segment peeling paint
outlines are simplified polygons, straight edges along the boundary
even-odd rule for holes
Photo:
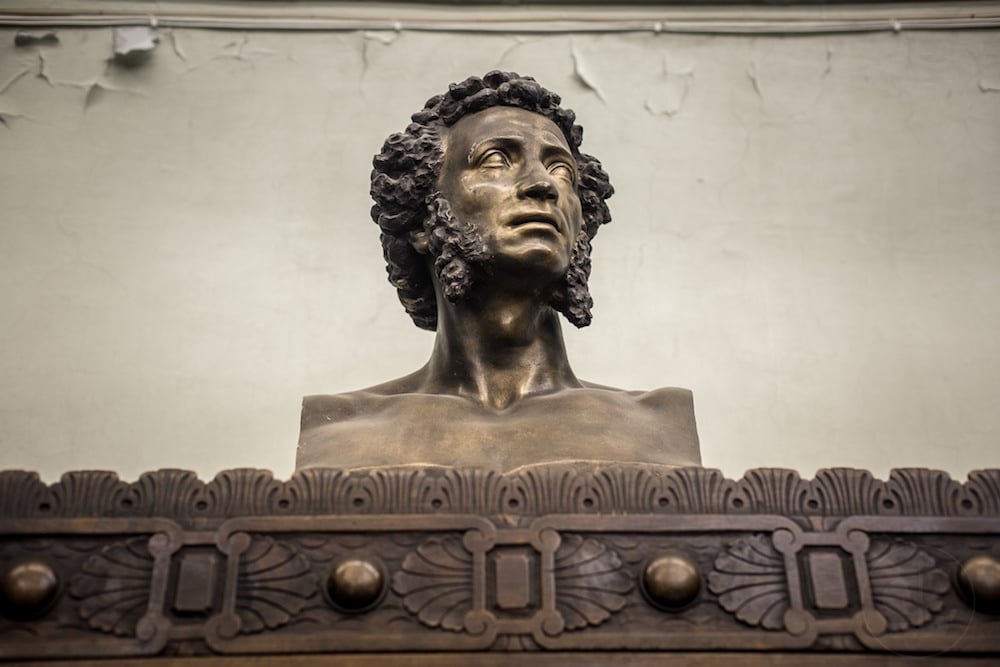
[[[987,82],[981,79],[979,79],[978,86],[979,90],[983,93],[1000,93],[1000,83],[995,83]]]
[[[137,96],[144,96],[140,92],[124,88],[116,87],[108,84],[98,79],[88,83],[83,83],[67,82],[61,85],[66,85],[83,88],[85,89],[84,110],[85,111],[94,105],[108,93],[122,93]]]
[[[0,94],[2,94],[8,90],[13,84],[26,75],[31,71],[27,68],[23,68],[23,69],[16,73],[4,83],[0,87]]]
[[[644,107],[650,114],[661,115],[671,118],[680,111],[688,95],[695,70],[695,63],[679,68],[671,68],[669,61],[669,57],[664,54],[661,74],[663,81],[644,101]]]
[[[83,81],[73,81],[57,79],[49,73],[49,64],[44,52],[39,50],[38,57],[38,67],[35,77],[43,80],[51,87],[67,87],[80,89],[84,91],[83,109],[85,111],[94,105],[107,93],[123,93],[132,95],[143,96],[141,92],[115,86],[104,80],[102,75]],[[30,68],[26,68],[16,74],[0,87],[0,94],[5,91],[18,80],[30,72]],[[1,114],[7,118],[16,117],[28,117],[21,114],[0,110]]]
[[[112,59],[115,63],[127,67],[135,67],[147,62],[157,44],[157,38],[150,28],[144,26],[116,28],[112,31]]]
[[[363,34],[363,38],[367,41],[376,41],[384,45],[391,45],[399,36],[401,32],[395,31],[365,31]]]
[[[227,43],[223,48],[233,50],[233,52],[215,56],[210,60],[232,59],[247,63],[253,68],[253,62],[251,57],[257,55],[273,55],[274,51],[267,49],[248,49],[249,39],[248,35],[243,35],[241,40]]]
[[[241,39],[228,42],[222,46],[223,53],[217,54],[200,63],[192,65],[186,52],[172,30],[171,32],[166,34],[170,37],[172,49],[178,57],[186,66],[181,75],[186,75],[202,68],[210,63],[222,60],[235,60],[247,64],[251,69],[255,69],[254,56],[264,56],[275,55],[275,51],[269,49],[255,48],[248,48],[249,38],[246,34]],[[294,62],[294,58],[289,55],[289,60]]]
[[[95,82],[88,87],[87,86],[84,102],[84,108],[85,110],[89,108],[99,100],[103,95],[103,88],[99,83]]]
[[[10,129],[10,125],[9,120],[16,118],[29,118],[26,115],[14,112],[8,111],[0,110],[0,125],[3,125],[5,129]]]
[[[54,31],[49,31],[42,33],[33,33],[25,31],[16,31],[14,43],[18,47],[25,47],[39,45],[55,45],[59,43],[59,39],[58,34]]]
[[[364,76],[370,64],[369,59],[369,48],[371,43],[377,43],[383,46],[388,46],[398,39],[400,32],[379,31],[366,31],[361,33],[362,42],[361,43],[362,77]]]
[[[84,100],[83,109],[85,111],[94,105],[108,93],[121,93],[138,96],[144,96],[141,92],[111,85],[99,77],[92,80],[84,82],[55,80],[51,78],[47,74],[43,77],[51,86],[68,87],[82,89],[84,91]]]
[[[370,63],[369,58],[369,40],[365,38],[363,33],[361,37],[360,55],[362,68],[359,74],[359,82],[363,80],[368,71]]]
[[[653,95],[648,96],[644,102],[644,108],[652,115],[661,115],[670,118],[674,117],[682,108],[686,97],[688,89],[686,84],[679,96],[663,99]]]
[[[578,82],[588,89],[595,93],[600,100],[606,104],[606,99],[603,93],[594,81],[592,77],[587,70],[587,67],[582,56],[573,44],[571,47],[571,53],[574,69],[574,75]]]
[[[523,37],[515,35],[516,36],[512,36],[513,43],[501,52],[497,60],[498,64],[502,63],[513,51],[525,44],[528,41]]]
[[[178,37],[174,30],[168,30],[166,34],[170,42],[172,50],[177,57],[183,62],[187,63],[187,55],[182,47]]]
[[[759,98],[763,101],[764,97],[760,87],[757,72],[757,67],[755,62],[751,61],[746,71],[746,73],[752,85],[753,89]]]
[[[47,61],[44,52],[38,52],[38,60],[39,68],[36,77],[42,79],[49,85],[53,87],[54,82],[47,72]]]

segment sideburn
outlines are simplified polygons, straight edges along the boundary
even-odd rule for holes
[[[485,242],[473,226],[459,221],[452,211],[449,202],[439,192],[432,194],[428,207],[429,214],[424,223],[424,229],[427,234],[429,251],[434,258],[434,269],[445,297],[452,303],[457,303],[467,298],[473,285],[477,267],[488,262],[490,258]]]
[[[556,295],[551,303],[552,307],[563,314],[569,322],[578,328],[588,326],[592,320],[592,311],[593,301],[589,291],[589,277],[591,270],[591,249],[590,238],[585,231],[581,231],[574,242],[569,269],[565,276],[563,285]]]

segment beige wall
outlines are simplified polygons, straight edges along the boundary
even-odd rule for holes
[[[107,64],[111,29],[62,29],[56,46],[14,48],[12,30],[0,30],[0,86],[24,72],[0,93],[0,458],[0,468],[34,468],[50,481],[69,468],[115,468],[128,479],[157,466],[191,468],[207,478],[224,467],[267,467],[283,478],[292,472],[300,396],[358,388],[411,371],[427,357],[432,336],[412,328],[386,281],[367,193],[371,154],[430,96],[452,81],[498,67],[532,74],[564,97],[586,127],[585,149],[602,158],[619,192],[611,201],[614,222],[595,240],[595,324],[567,336],[574,368],[585,379],[630,388],[676,385],[694,389],[705,463],[735,476],[752,466],[790,466],[809,476],[820,466],[856,466],[884,475],[891,466],[929,466],[963,477],[970,468],[1000,466],[1000,31],[974,31],[782,37],[629,34],[521,36],[416,33],[160,31],[161,41],[148,64],[130,71]]]

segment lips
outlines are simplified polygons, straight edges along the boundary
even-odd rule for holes
[[[518,227],[530,224],[542,224],[550,226],[560,233],[562,230],[559,220],[555,215],[547,212],[529,212],[514,216],[510,221],[509,226],[514,227]]]

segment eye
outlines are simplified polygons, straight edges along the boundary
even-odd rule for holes
[[[572,166],[564,162],[555,162],[548,167],[549,173],[556,177],[563,178],[571,182],[575,183],[576,177],[576,173]]]
[[[502,168],[509,167],[510,163],[506,155],[500,150],[495,149],[489,151],[482,155],[477,165],[482,168]]]

